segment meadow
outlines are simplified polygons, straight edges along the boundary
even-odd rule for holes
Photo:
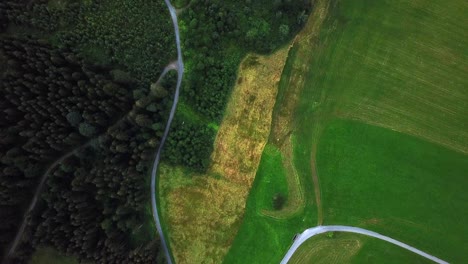
[[[468,220],[468,212],[466,207],[468,197],[465,191],[468,187],[468,180],[465,175],[468,170],[468,161],[467,156],[408,135],[361,123],[336,119],[332,121],[325,130],[319,144],[317,162],[323,197],[324,225],[340,224],[363,227],[389,236],[451,262],[462,262],[467,256],[464,250],[468,245],[468,241],[462,234],[468,231],[465,224]]]
[[[274,143],[280,148],[286,137],[292,141],[294,166],[307,193],[315,196],[315,206],[307,208],[302,214],[318,224],[335,224],[360,226],[395,238],[448,261],[460,262],[468,256],[462,252],[468,245],[462,234],[468,233],[461,223],[467,222],[467,196],[463,191],[467,187],[466,172],[468,168],[468,94],[466,77],[468,72],[466,43],[468,39],[466,2],[455,0],[443,3],[432,0],[412,1],[316,1],[316,9],[324,20],[323,24],[313,20],[315,28],[307,34],[299,33],[289,55],[281,80],[274,115],[283,117],[273,119],[269,142]],[[255,210],[259,208],[258,195],[265,195],[260,186],[277,181],[264,175],[263,159],[270,154],[264,153],[247,205],[246,215],[225,263],[277,261],[278,251],[285,253],[292,233],[301,231],[295,217],[273,221],[260,216]],[[372,250],[379,251],[391,250],[393,246],[372,240],[367,243]],[[357,261],[374,258],[363,247],[356,255]],[[247,234],[262,230],[267,238]],[[270,187],[272,196],[276,188]]]
[[[358,121],[406,133],[463,153],[468,153],[468,94],[466,77],[468,70],[468,52],[465,45],[468,38],[467,19],[464,11],[468,7],[466,2],[454,0],[443,3],[434,0],[412,1],[403,0],[393,1],[359,1],[330,1],[328,14],[312,53],[312,61],[305,79],[305,88],[295,116],[297,123],[310,128],[316,125],[318,119],[326,119],[330,115]],[[305,135],[312,136],[312,130]]]
[[[264,212],[275,210],[272,205],[273,198],[276,194],[281,193],[288,199],[288,194],[285,171],[282,167],[281,156],[280,151],[271,145],[267,145],[264,150],[260,164],[247,202],[245,216],[241,227],[224,262],[225,263],[278,263],[286,252],[295,234],[299,233],[308,227],[314,224],[316,217],[314,208],[311,206],[307,206],[307,210],[286,219],[271,216]],[[314,191],[311,189],[305,191],[309,192]]]

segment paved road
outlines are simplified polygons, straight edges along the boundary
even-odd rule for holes
[[[151,192],[152,212],[156,227],[160,237],[163,249],[164,249],[168,264],[173,264],[171,256],[161,225],[157,206],[156,193],[156,183],[157,171],[159,164],[161,153],[166,139],[169,132],[170,128],[175,112],[177,106],[184,69],[184,68],[180,43],[180,38],[176,10],[172,5],[169,0],[164,0],[169,10],[173,24],[176,39],[177,51],[177,67],[178,75],[176,88],[174,98],[173,104],[171,110],[160,145],[156,153],[151,175]]]
[[[319,226],[307,229],[302,233],[296,237],[294,242],[281,262],[281,264],[286,264],[290,259],[294,253],[299,247],[303,243],[308,239],[313,236],[323,233],[328,232],[347,232],[360,234],[380,239],[396,245],[406,249],[424,257],[433,261],[437,263],[445,264],[449,263],[413,247],[389,237],[380,234],[375,232],[360,228],[347,226]]]

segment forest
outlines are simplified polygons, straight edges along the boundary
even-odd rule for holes
[[[283,44],[300,29],[305,22],[310,11],[310,1],[275,0],[272,5],[270,0],[256,1],[237,1],[233,0],[227,1],[216,1],[192,0],[187,11],[182,13],[183,31],[183,46],[184,56],[191,58],[187,64],[188,80],[185,87],[186,97],[190,99],[197,110],[210,119],[219,122],[222,117],[224,108],[232,86],[236,78],[236,72],[241,58],[248,52],[267,53],[271,52]]]
[[[151,217],[145,208],[150,201],[148,178],[155,152],[159,145],[172,101],[175,75],[170,73],[159,85],[154,84],[166,65],[176,58],[173,28],[164,1],[124,0],[82,1],[7,0],[0,2],[0,112],[0,235],[0,258],[5,263],[26,263],[37,247],[52,247],[79,260],[100,263],[164,263],[158,236],[142,239],[134,235]],[[192,0],[180,17],[186,73],[181,99],[211,122],[219,123],[236,77],[236,70],[241,59],[248,51],[268,53],[280,46],[300,29],[309,11],[307,1],[277,0],[272,5],[267,1],[218,1]],[[206,126],[178,115],[172,127],[164,157],[167,162],[200,171],[207,169],[216,132]],[[8,253],[17,234],[21,234],[19,244],[12,255]],[[37,191],[39,200],[32,210],[27,210]],[[24,232],[19,232],[23,219],[26,224]]]
[[[0,253],[5,263],[26,263],[36,247],[51,246],[68,255],[72,255],[81,260],[103,263],[150,263],[163,262],[163,256],[159,252],[159,240],[156,235],[142,242],[134,238],[133,232],[151,218],[145,210],[149,197],[148,173],[162,134],[171,101],[170,92],[161,87],[157,93],[150,91],[150,83],[158,78],[163,68],[174,55],[172,28],[163,2],[150,4],[140,0],[145,9],[125,1],[104,1],[87,5],[74,3],[63,6],[54,6],[46,1],[21,2],[8,1],[0,3],[1,30],[0,45],[0,63],[5,66],[1,68],[0,129],[0,213]],[[19,245],[12,256],[6,256],[24,218],[28,220]],[[43,176],[47,180],[34,209],[30,214],[27,210]],[[132,30],[124,30],[115,22],[125,17]],[[160,27],[154,27],[145,21],[160,19]],[[140,42],[127,41],[137,37]],[[115,21],[108,20],[111,16]]]

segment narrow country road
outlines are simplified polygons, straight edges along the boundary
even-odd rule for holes
[[[159,236],[161,240],[162,246],[165,252],[166,257],[169,264],[173,263],[169,249],[161,226],[160,219],[157,206],[156,193],[156,178],[161,154],[164,144],[169,132],[170,128],[176,109],[179,97],[180,90],[180,86],[181,86],[184,68],[180,43],[180,39],[178,23],[177,17],[176,10],[171,4],[170,0],[164,0],[169,10],[171,17],[173,23],[176,41],[177,51],[177,69],[178,75],[176,88],[174,98],[173,104],[171,110],[160,145],[156,153],[151,174],[151,193],[152,213]]]
[[[375,232],[360,228],[347,226],[331,225],[333,226],[318,226],[313,228],[309,228],[295,238],[294,242],[281,262],[281,264],[286,264],[290,259],[296,250],[308,239],[313,236],[327,232],[347,232],[360,234],[380,239],[406,249],[424,257],[437,263],[446,264],[449,263],[413,247],[394,239],[380,234]]]
[[[52,164],[48,168],[43,174],[39,183],[36,189],[32,200],[27,210],[24,214],[22,223],[5,257],[7,260],[14,253],[21,239],[27,225],[28,225],[31,214],[37,203],[38,198],[41,193],[47,178],[53,168],[54,168],[63,161],[74,154],[78,150],[88,146],[91,142],[90,140],[84,144],[68,152],[63,155]]]

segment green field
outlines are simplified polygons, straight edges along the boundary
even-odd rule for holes
[[[453,1],[443,4],[433,1],[331,1],[329,13],[321,33],[302,99],[296,112],[298,148],[305,148],[303,142],[315,141],[319,143],[316,160],[323,206],[324,224],[340,224],[366,227],[401,240],[446,260],[456,262],[467,258],[463,251],[468,245],[468,241],[459,233],[466,234],[468,229],[461,224],[468,221],[467,202],[468,198],[464,191],[468,185],[466,174],[468,170],[468,129],[467,52],[465,43],[468,39],[465,12],[467,2]],[[331,121],[336,117],[355,120],[361,122]],[[306,160],[295,166],[303,166]]]
[[[459,0],[444,2],[432,0],[408,1],[336,0],[332,1],[315,1],[318,7],[325,2],[325,20],[319,29],[319,34],[301,34],[297,37],[307,43],[309,48],[292,48],[280,82],[279,99],[287,98],[289,93],[301,93],[295,105],[282,103],[296,111],[288,117],[293,120],[292,135],[294,165],[307,193],[316,195],[318,213],[306,211],[313,223],[306,227],[296,222],[294,217],[279,221],[258,215],[259,197],[271,196],[279,187],[270,186],[267,191],[260,187],[280,181],[276,179],[267,180],[272,174],[264,175],[267,154],[264,153],[247,205],[247,210],[242,226],[226,259],[227,264],[244,262],[255,263],[277,262],[280,255],[284,255],[290,242],[291,234],[316,225],[315,218],[325,225],[334,224],[364,227],[394,238],[448,261],[459,263],[468,258],[464,251],[468,246],[468,229],[462,225],[468,222],[467,172],[468,168],[468,65],[468,29],[467,2]],[[351,261],[357,263],[399,260],[399,253],[392,254],[394,246],[369,238]],[[279,114],[287,112],[280,108]]]
[[[281,153],[278,149],[270,145],[266,145],[263,154],[262,159],[259,166],[256,177],[262,175],[265,180],[260,182],[259,183],[258,190],[256,197],[256,203],[259,209],[268,210],[274,210],[273,205],[273,201],[274,195],[278,194],[288,199],[288,192],[286,178],[286,173],[283,167],[282,162],[283,159]]]
[[[287,194],[286,176],[283,168],[281,168],[281,155],[279,151],[272,146],[266,146],[256,176],[254,184],[247,202],[245,217],[241,228],[229,252],[224,261],[226,263],[277,263],[280,261],[290,245],[295,234],[301,232],[305,229],[314,224],[316,220],[315,208],[310,208],[301,215],[295,216],[285,220],[281,220],[266,216],[261,212],[265,210],[272,210],[272,202],[273,196],[277,193]],[[310,189],[305,191],[310,192],[314,190]]]
[[[465,175],[468,170],[468,160],[467,156],[410,136],[381,128],[350,121],[334,120],[327,126],[319,144],[317,162],[323,196],[324,217],[326,225],[337,224],[357,226],[376,231],[401,241],[446,260],[460,263],[468,257],[465,250],[468,246],[468,239],[462,235],[467,233],[468,212],[467,208],[468,196],[465,191],[468,187],[468,180]]]
[[[313,58],[305,82],[305,88],[295,117],[300,128],[305,127],[315,127],[319,122],[318,117],[325,118],[330,115],[356,120],[413,135],[464,153],[468,153],[468,78],[468,50],[466,46],[468,38],[468,18],[465,11],[468,6],[466,1],[454,0],[443,2],[432,0],[411,1],[407,0],[387,1],[378,1],[357,0],[353,1],[330,1],[327,18],[321,29],[320,37],[310,55]],[[314,136],[309,128],[308,136]]]

